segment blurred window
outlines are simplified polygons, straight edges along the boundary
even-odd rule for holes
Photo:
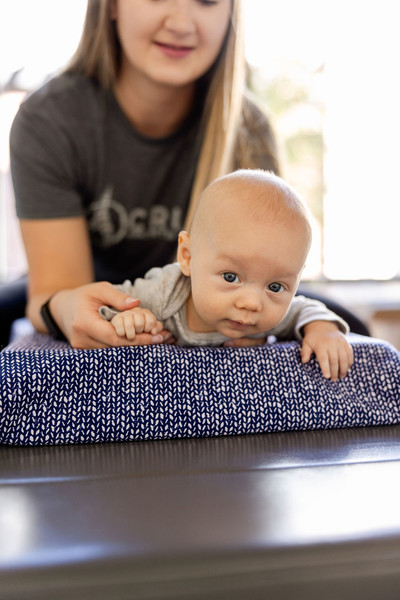
[[[314,214],[315,239],[307,271],[307,276],[337,279],[386,279],[400,277],[400,243],[399,239],[400,205],[400,188],[398,184],[400,125],[400,88],[399,81],[400,39],[398,32],[398,2],[391,0],[338,0],[331,2],[316,0],[281,0],[274,4],[251,0],[243,0],[246,11],[247,56],[252,69],[252,85],[273,118],[280,141],[284,175],[305,197]]]
[[[397,185],[400,130],[400,89],[398,78],[400,49],[396,0],[338,0],[331,2],[316,0],[282,0],[273,4],[259,0],[243,0],[245,11],[246,52],[250,68],[249,84],[270,115],[279,139],[284,177],[301,192],[313,212],[314,241],[305,274],[305,278],[360,279],[387,279],[400,277],[400,245],[398,232],[400,216],[400,189]],[[0,189],[0,278],[16,276],[26,268],[22,246],[15,220],[9,171],[8,143],[9,127],[25,91],[34,89],[68,60],[77,45],[82,28],[86,5],[85,0],[14,0],[10,2],[0,0]]]

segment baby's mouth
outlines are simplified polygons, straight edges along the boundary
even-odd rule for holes
[[[240,331],[248,329],[254,325],[253,323],[248,323],[240,321],[238,321],[228,320],[229,326],[233,329]]]

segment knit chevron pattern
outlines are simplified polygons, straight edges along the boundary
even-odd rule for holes
[[[300,345],[296,342],[280,343],[253,348],[182,348],[162,345],[98,350],[76,350],[45,335],[34,334],[18,340],[0,354],[0,443],[12,445],[44,445],[232,435],[297,430],[352,427],[400,423],[400,353],[387,343],[356,336],[352,342],[355,356],[355,363],[347,377],[337,382],[325,381],[314,358],[306,366],[300,363]]]

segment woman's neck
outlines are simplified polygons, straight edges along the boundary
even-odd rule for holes
[[[150,85],[146,82],[136,82],[134,86],[127,78],[120,77],[115,85],[114,92],[121,107],[127,117],[138,131],[148,137],[160,138],[165,137],[175,132],[191,111],[194,103],[195,84],[181,88],[173,88],[172,86]]]

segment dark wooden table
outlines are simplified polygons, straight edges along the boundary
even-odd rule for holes
[[[0,600],[129,599],[201,599],[388,600],[400,599],[400,426],[274,434],[219,438],[77,446],[25,448],[0,447]]]

